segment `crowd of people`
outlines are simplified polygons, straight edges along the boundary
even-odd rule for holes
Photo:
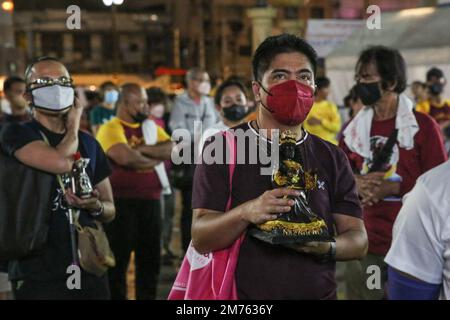
[[[56,58],[43,57],[29,65],[23,78],[11,75],[4,83],[3,91],[9,107],[0,114],[0,146],[3,154],[34,170],[53,174],[46,247],[38,254],[6,261],[0,255],[0,299],[127,299],[127,269],[134,252],[136,299],[156,299],[161,264],[177,262],[193,246],[201,255],[221,251],[242,240],[234,276],[237,299],[337,299],[336,265],[344,270],[345,297],[349,299],[450,299],[450,226],[449,207],[450,169],[447,160],[450,147],[450,101],[442,95],[447,81],[441,69],[433,68],[427,72],[425,81],[416,81],[411,84],[412,99],[405,94],[408,84],[405,61],[398,50],[382,46],[372,46],[362,51],[355,67],[355,83],[338,108],[328,97],[332,83],[326,76],[317,74],[317,53],[307,42],[295,35],[283,34],[267,38],[253,54],[253,82],[233,76],[212,88],[208,72],[199,68],[190,68],[185,77],[186,90],[178,96],[170,97],[159,87],[144,88],[135,83],[104,82],[96,92],[75,88],[66,66]],[[313,241],[288,248],[268,244],[246,234],[249,227],[276,219],[279,213],[290,211],[294,204],[290,197],[299,196],[295,189],[273,188],[271,177],[260,173],[263,162],[237,164],[231,177],[226,162],[210,164],[194,160],[229,128],[242,130],[250,137],[272,141],[274,130],[294,132],[302,159],[317,176],[317,187],[307,192],[307,200],[314,213],[324,220],[333,241]],[[114,259],[108,271],[95,275],[72,255],[69,207],[77,212],[75,220],[81,230],[101,222]],[[60,177],[70,172],[78,159],[75,154],[90,160],[85,170],[94,190],[86,197],[78,195],[73,185],[59,184]],[[181,196],[181,256],[171,247],[177,194]],[[81,290],[67,288],[67,267],[77,262],[81,264]],[[381,285],[374,288],[367,285],[371,274],[366,271],[375,266],[379,268]],[[175,138],[177,130],[185,130],[190,138],[182,141]],[[172,161],[176,152],[190,160],[179,164]],[[251,148],[247,139],[239,151]],[[8,188],[3,180],[0,188]]]

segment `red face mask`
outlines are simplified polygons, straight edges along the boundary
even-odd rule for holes
[[[268,95],[267,98],[267,107],[263,105],[266,109],[270,111],[275,119],[280,123],[289,126],[296,126],[303,122],[306,118],[312,107],[314,101],[313,96],[313,89],[309,86],[301,83],[295,80],[290,80],[274,86],[268,92],[261,86]]]

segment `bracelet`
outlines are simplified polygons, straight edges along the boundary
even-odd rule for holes
[[[335,260],[336,254],[336,243],[337,242],[333,241],[331,242],[330,243],[330,249],[328,253],[328,255],[330,259],[331,260]]]
[[[324,263],[325,263],[336,260],[335,259],[336,253],[336,243],[334,240],[330,242],[330,248],[327,253],[323,254],[318,260],[319,262]]]
[[[90,213],[93,217],[98,217],[103,214],[104,210],[104,205],[102,201],[99,201],[100,205],[100,208],[99,209],[95,211]]]

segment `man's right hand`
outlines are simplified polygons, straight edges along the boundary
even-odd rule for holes
[[[67,115],[66,122],[66,126],[67,130],[73,130],[74,132],[78,132],[80,126],[80,122],[83,110],[83,108],[80,103],[78,99],[78,98],[75,97],[74,104],[72,108],[71,107]]]
[[[270,220],[274,220],[278,217],[276,213],[282,213],[289,212],[294,204],[294,200],[287,198],[282,198],[285,196],[299,196],[300,192],[296,190],[287,188],[279,188],[267,191],[257,198],[246,203],[242,209],[244,220],[254,224],[260,224]]]

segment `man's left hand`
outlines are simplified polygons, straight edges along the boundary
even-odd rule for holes
[[[316,255],[324,255],[328,253],[330,249],[331,245],[331,243],[329,242],[325,242],[314,241],[299,245],[293,245],[289,247],[291,248],[298,252]]]

